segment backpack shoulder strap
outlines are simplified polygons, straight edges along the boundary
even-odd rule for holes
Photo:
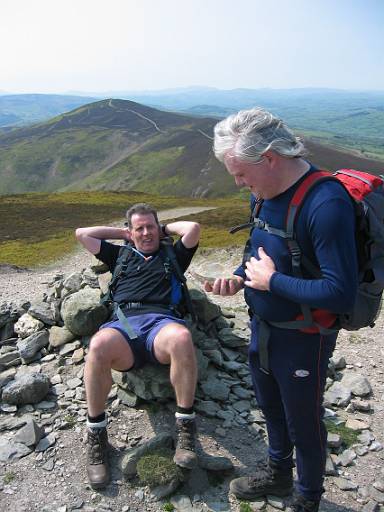
[[[122,273],[125,269],[127,265],[128,260],[132,253],[132,245],[128,243],[122,246],[119,251],[118,257],[116,261],[116,264],[112,274],[112,277],[108,285],[108,290],[106,294],[102,299],[103,303],[113,302],[113,293],[119,278]]]
[[[166,257],[169,261],[174,272],[176,279],[180,282],[181,286],[184,296],[186,306],[188,311],[191,315],[193,321],[196,321],[196,316],[190,294],[187,285],[185,276],[181,269],[176,257],[176,255],[173,244],[173,240],[170,238],[161,240],[161,247],[163,250]]]
[[[174,248],[172,239],[170,237],[169,240],[161,239],[160,245],[163,250],[165,255],[169,260],[175,273],[178,280],[185,284],[186,279],[183,273],[177,260]]]
[[[307,196],[311,190],[321,182],[331,180],[339,181],[333,174],[327,171],[320,170],[308,175],[300,184],[296,190],[288,206],[286,221],[286,230],[289,238],[294,238],[294,227],[299,212]]]

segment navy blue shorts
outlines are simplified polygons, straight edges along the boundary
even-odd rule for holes
[[[185,325],[185,321],[176,317],[171,314],[147,313],[126,317],[130,325],[137,335],[135,339],[130,339],[124,328],[118,319],[110,321],[100,326],[100,330],[104,328],[111,328],[115,329],[121,333],[129,344],[134,356],[134,364],[132,368],[139,368],[148,362],[160,364],[156,358],[153,351],[153,346],[155,337],[162,328],[170,323],[177,323],[181,325]]]

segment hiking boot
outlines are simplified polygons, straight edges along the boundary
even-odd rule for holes
[[[254,476],[242,477],[232,480],[230,484],[230,491],[238,498],[247,499],[251,499],[270,494],[281,497],[286,496],[292,493],[293,485],[293,475],[292,468],[286,469],[280,469],[271,460],[266,463],[261,463],[256,466],[256,473]]]
[[[313,501],[307,500],[301,495],[297,494],[294,499],[292,504],[291,504],[290,508],[292,512],[318,512],[319,508],[319,501]]]
[[[195,443],[196,423],[194,419],[190,420],[186,419],[176,418],[176,448],[173,460],[179,466],[186,469],[193,469],[197,464],[197,456],[195,452]]]
[[[109,482],[109,471],[107,455],[108,445],[107,428],[87,428],[87,472],[90,485],[94,489],[98,489],[106,487]]]

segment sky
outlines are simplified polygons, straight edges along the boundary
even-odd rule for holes
[[[291,88],[316,87],[384,90],[384,0],[0,0],[0,92],[5,93],[45,93],[139,91],[198,86],[207,86],[222,89],[247,88]]]

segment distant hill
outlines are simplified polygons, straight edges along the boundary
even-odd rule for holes
[[[196,117],[162,111],[130,101],[108,99],[86,105],[42,123],[0,133],[0,194],[11,194],[32,191],[46,192],[70,190],[133,190],[164,195],[173,195],[193,197],[218,197],[233,194],[236,190],[233,180],[214,157],[212,150],[213,127],[217,119]],[[312,161],[325,168],[355,167],[380,173],[383,167],[382,163],[321,145],[316,142],[308,141]]]
[[[0,133],[4,127],[19,126],[45,121],[55,116],[96,100],[113,97],[132,101],[155,108],[199,117],[222,118],[240,109],[261,106],[281,117],[293,128],[322,142],[361,152],[366,157],[384,160],[384,91],[356,91],[320,88],[280,89],[241,89],[223,90],[211,87],[200,86],[174,89],[147,91],[117,91],[106,93],[88,93],[88,98],[82,93],[73,93],[66,95],[24,94],[18,95],[0,95]]]
[[[158,91],[126,94],[119,96],[155,107],[196,115],[215,117],[224,117],[241,109],[260,106],[269,110],[283,119],[291,127],[327,140],[331,143],[364,151],[368,155],[384,159],[384,91],[354,91],[318,88],[284,89],[243,89],[223,90],[211,88],[200,88],[181,91]]]
[[[0,127],[14,126],[18,126],[35,123],[74,109],[82,105],[92,102],[96,98],[67,95],[39,94],[19,94],[15,95],[0,95]]]

